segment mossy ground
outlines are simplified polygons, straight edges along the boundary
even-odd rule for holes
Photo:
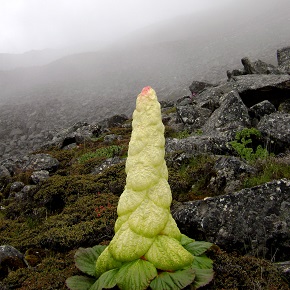
[[[121,140],[116,140],[108,144],[101,138],[88,141],[74,149],[64,150],[53,148],[44,152],[50,154],[61,162],[59,168],[46,182],[38,186],[37,191],[33,196],[23,200],[8,198],[11,183],[7,184],[1,194],[0,205],[6,208],[0,211],[0,245],[8,244],[15,247],[26,255],[31,267],[11,271],[7,277],[0,282],[0,289],[12,289],[49,290],[66,289],[65,282],[66,278],[79,273],[74,264],[73,257],[76,249],[80,247],[89,247],[99,244],[107,244],[111,239],[114,233],[113,228],[117,216],[116,209],[119,197],[123,190],[126,178],[124,164],[115,165],[97,175],[89,174],[94,167],[101,164],[106,158],[100,156],[96,156],[83,162],[79,162],[80,157],[90,152],[113,145],[123,147],[118,153],[119,158],[126,157],[131,128],[113,128],[110,132],[121,136]],[[212,283],[203,289],[290,289],[281,278],[271,263],[250,257],[239,257],[227,254],[218,249],[209,251],[210,256],[215,262],[215,277]],[[203,198],[212,194],[207,187],[211,178],[215,173],[213,169],[214,159],[209,156],[202,155],[186,159],[177,166],[175,162],[168,162],[169,170],[169,183],[172,189],[174,201],[179,202]],[[29,173],[25,172],[14,176],[12,181],[23,181],[26,185],[30,183]],[[288,177],[288,171],[280,168],[276,176],[281,177]],[[256,178],[263,175],[266,167],[261,163],[259,173]],[[279,160],[271,163],[283,165],[283,161]]]

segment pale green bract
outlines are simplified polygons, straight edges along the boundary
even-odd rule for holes
[[[180,242],[181,234],[177,226],[170,213],[170,206],[172,199],[170,188],[167,181],[168,172],[164,158],[165,152],[164,146],[165,142],[164,133],[164,126],[162,122],[160,106],[154,90],[149,87],[145,87],[137,99],[136,108],[133,114],[133,120],[132,125],[133,129],[131,139],[129,144],[128,157],[126,163],[126,171],[127,175],[126,186],[124,191],[120,198],[117,210],[118,216],[115,228],[116,234],[108,247],[108,251],[115,260],[119,262],[126,262],[141,258],[143,256],[158,269],[165,270],[175,270],[184,268],[190,265],[193,261],[193,255],[183,248]],[[99,268],[109,270],[109,265],[104,268],[102,254],[96,264],[97,273],[101,274]],[[108,263],[112,264],[108,259]]]
[[[115,234],[108,247],[92,248],[88,250],[81,249],[77,251],[75,257],[77,266],[87,274],[95,273],[96,282],[75,276],[67,279],[67,284],[71,290],[78,290],[80,286],[86,285],[84,289],[93,290],[106,288],[112,288],[116,285],[121,289],[156,289],[181,289],[192,283],[197,288],[210,282],[213,277],[212,261],[203,254],[212,245],[209,243],[197,242],[181,234],[170,212],[170,207],[172,200],[171,191],[168,182],[168,172],[164,157],[165,149],[164,126],[162,122],[160,105],[155,92],[151,87],[145,87],[137,98],[132,125],[133,129],[128,151],[128,156],[125,169],[127,176],[125,189],[120,197],[117,209],[118,216],[115,226]],[[95,271],[92,269],[94,258],[96,256]],[[87,256],[91,253],[92,258]]]

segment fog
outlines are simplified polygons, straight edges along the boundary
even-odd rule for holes
[[[109,0],[103,1],[97,0],[0,0],[0,53],[23,53],[30,50],[57,49],[67,49],[73,51],[79,51],[92,50],[105,46],[142,27],[184,14],[210,9],[217,5],[224,5],[231,0],[157,0],[121,0],[123,1]]]
[[[193,80],[215,83],[226,79],[226,71],[241,67],[240,59],[246,56],[252,60],[259,59],[277,65],[276,50],[290,44],[290,0],[175,0],[120,1],[58,0],[0,0],[0,159],[9,156],[10,152],[30,151],[43,143],[44,139],[80,120],[95,123],[114,114],[124,114],[131,116],[137,96],[144,86],[150,85],[156,90],[159,100],[177,99],[189,93],[188,87]]]

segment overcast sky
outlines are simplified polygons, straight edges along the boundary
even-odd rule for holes
[[[230,0],[122,0],[0,0],[0,53],[21,53],[32,50],[39,50],[48,48],[81,47],[107,43],[115,40],[137,29],[160,21],[203,9],[207,9],[217,5],[232,1]]]

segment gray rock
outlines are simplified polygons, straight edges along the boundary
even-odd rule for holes
[[[32,182],[35,184],[37,184],[42,182],[48,179],[49,177],[49,171],[45,170],[39,170],[41,171],[36,171],[32,173],[31,178]]]
[[[56,134],[52,136],[52,140],[49,142],[45,144],[44,148],[52,146],[56,146],[56,147],[64,149],[68,149],[70,145],[71,146],[75,146],[74,144],[78,145],[93,137],[98,137],[101,133],[102,131],[100,125],[89,125],[88,123],[84,122],[77,122],[72,126],[66,129],[60,131]]]
[[[282,261],[289,260],[290,242],[290,180],[282,179],[251,188],[244,189],[240,191],[231,194],[208,198],[203,200],[187,202],[178,205],[173,208],[173,215],[181,231],[189,236],[198,240],[205,240],[215,243],[223,249],[230,252],[235,251],[246,254]]]
[[[268,150],[277,154],[289,150],[290,146],[290,114],[285,114],[278,112],[276,112],[269,115],[265,115],[257,125],[257,129],[264,135],[267,140],[266,146]]]
[[[112,158],[109,158],[103,162],[100,166],[96,166],[92,171],[91,174],[98,174],[102,173],[105,169],[112,167],[112,166],[117,164],[124,163],[125,161],[125,159],[122,159],[117,156],[116,156]]]
[[[102,128],[103,130],[115,127],[121,127],[124,122],[128,120],[128,117],[126,115],[122,114],[123,115],[115,115],[100,122],[99,124]]]
[[[221,97],[220,102],[220,107],[214,111],[202,128],[202,131],[207,135],[217,136],[221,136],[229,140],[234,138],[236,132],[241,130],[246,127],[250,126],[250,119],[247,107],[243,103],[240,97],[236,91],[231,91]]]
[[[283,262],[275,263],[275,264],[277,267],[282,276],[287,280],[290,285],[290,261],[287,261]]]
[[[1,190],[10,182],[11,178],[10,172],[9,171],[5,166],[1,165],[0,166],[0,190]]]
[[[213,87],[214,85],[209,83],[197,81],[193,81],[191,85],[190,84],[189,89],[193,96],[195,96],[195,95],[200,93],[207,88]]]
[[[241,188],[242,184],[243,177],[247,176],[256,172],[256,169],[238,158],[233,156],[221,156],[216,162],[214,168],[216,173],[215,177],[212,177],[210,181],[209,188],[214,194],[219,194],[223,192],[227,194],[228,193],[233,192]]]
[[[177,106],[176,108],[176,112],[177,116],[176,121],[178,123],[182,123],[187,126],[188,129],[189,127],[191,132],[202,127],[210,116],[212,112],[208,109],[196,106],[197,105],[187,104],[189,105]]]
[[[116,140],[121,140],[121,136],[114,134],[109,134],[104,137],[104,141],[108,143],[111,143]]]
[[[282,73],[279,69],[274,66],[270,64],[268,64],[260,60],[259,60],[252,62],[249,60],[250,59],[246,57],[241,60],[241,61],[244,67],[244,70],[246,74],[280,74]]]
[[[210,136],[202,135],[200,136],[191,136],[183,139],[171,138],[166,138],[166,151],[168,154],[172,154],[178,151],[186,153],[187,155],[194,156],[204,153],[211,154],[219,155],[223,155],[227,154],[232,151],[228,146],[228,140],[224,138],[215,136]]]
[[[48,172],[52,172],[56,171],[59,165],[59,161],[48,154],[44,154],[40,153],[42,154],[29,155],[27,162],[25,162],[23,167],[21,168],[28,170],[33,170],[37,171],[42,170],[47,170]]]
[[[22,182],[18,181],[14,182],[13,182],[10,188],[10,193],[14,192],[18,192],[22,190],[22,188],[26,185]]]
[[[235,77],[235,79],[229,82],[233,88],[237,90],[242,100],[248,108],[262,101],[267,100],[273,104],[277,109],[281,102],[289,99],[290,83],[290,75],[264,75],[252,74],[250,75],[244,75]]]
[[[275,112],[276,110],[275,106],[267,100],[265,100],[253,106],[249,109],[249,114],[252,120],[252,124],[255,128],[257,124],[264,115],[268,115]]]
[[[1,246],[0,247],[0,270],[1,268],[0,274],[0,278],[5,278],[8,274],[10,271],[14,271],[20,268],[23,268],[28,267],[28,262],[24,259],[24,255],[15,248],[9,245],[3,245]]]
[[[217,109],[220,105],[220,99],[226,94],[233,90],[232,85],[228,82],[224,82],[226,83],[222,83],[219,85],[214,87],[208,88],[193,98],[196,104],[200,107],[208,109],[212,112]]]
[[[281,103],[278,108],[279,112],[284,113],[290,113],[290,99],[286,100],[286,101]]]
[[[55,158],[48,154],[46,154],[40,153],[42,154],[27,155],[19,157],[20,158],[14,157],[10,158],[2,161],[0,164],[8,169],[11,175],[17,174],[18,173],[32,170],[33,171],[46,170],[50,172],[52,172],[56,171],[59,165],[59,161]]]
[[[277,56],[278,64],[280,69],[286,71],[284,72],[290,73],[290,45],[289,47],[285,47],[277,50]]]

